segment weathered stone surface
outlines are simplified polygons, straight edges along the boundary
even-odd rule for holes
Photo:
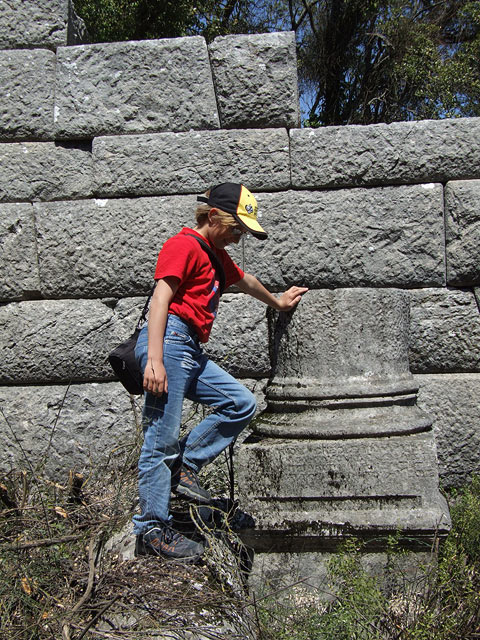
[[[0,383],[19,384],[72,381],[76,382],[110,380],[115,378],[107,359],[108,353],[120,342],[132,333],[144,304],[145,298],[126,298],[119,302],[94,300],[65,300],[33,301],[8,304],[0,307],[0,328],[4,337],[0,349]],[[245,298],[236,294],[227,294],[223,302],[224,312],[220,316],[210,351],[212,358],[231,373],[245,377],[259,378],[268,376],[269,370],[267,326],[263,304],[251,300],[245,308]]]
[[[57,66],[55,108],[55,124],[57,137],[86,138],[106,134],[136,133],[162,131],[183,131],[191,129],[207,129],[218,128],[219,123],[207,49],[204,39],[200,37],[113,43],[61,48],[57,51]]]
[[[0,141],[35,139],[42,140],[53,139],[53,119],[55,68],[55,55],[52,51],[36,49],[37,50],[10,50],[0,51],[0,76],[2,88],[0,95]]]
[[[140,439],[141,401],[136,399],[133,409],[130,398],[118,382],[103,384],[96,384],[16,387],[0,387],[0,400],[8,425],[3,420],[0,429],[0,443],[3,453],[0,464],[0,470],[5,472],[12,468],[27,468],[26,457],[32,465],[42,464],[47,476],[66,482],[70,469],[89,472],[96,467],[96,473],[101,473],[101,466],[106,465],[110,455],[109,470],[114,465],[122,444],[135,442]]]
[[[371,189],[359,189],[313,192],[299,192],[289,191],[276,194],[258,194],[259,209],[262,214],[262,225],[269,233],[269,239],[263,243],[250,237],[246,239],[246,269],[259,277],[266,286],[282,289],[293,284],[303,284],[312,288],[355,286],[391,286],[406,287],[443,285],[445,277],[444,250],[443,192],[441,185],[414,185]]]
[[[64,481],[70,469],[87,472],[99,465],[95,471],[99,474],[110,455],[109,469],[114,464],[116,456],[122,453],[121,445],[141,443],[141,417],[143,401],[139,396],[132,399],[118,381],[101,384],[97,383],[65,385],[0,387],[0,404],[8,423],[2,418],[0,425],[0,446],[3,452],[0,462],[0,472],[27,467],[25,455],[33,466],[43,462],[47,475]],[[200,411],[195,411],[191,402],[185,401],[183,416],[183,428],[190,429],[202,415]],[[260,410],[264,405],[264,384],[257,380],[241,380],[255,395]]]
[[[100,137],[94,140],[93,152],[96,182],[96,192],[99,196],[138,195],[154,195],[203,192],[213,184],[229,181],[243,183],[253,190],[274,190],[290,187],[289,143],[286,129],[267,130],[242,130],[146,134],[139,136]]]
[[[115,343],[120,341],[115,334],[115,326],[112,322],[113,310],[99,300],[50,300],[13,303],[0,307],[0,328],[3,338],[0,348],[0,383],[14,383],[20,385],[31,383],[97,380],[113,378],[110,367],[106,359],[109,351]]]
[[[235,376],[244,377],[265,378],[269,376],[271,371],[270,363],[268,331],[266,315],[266,308],[264,304],[243,294],[227,294],[222,297],[210,339],[206,346],[205,350],[215,362]]]
[[[409,297],[407,292],[394,289],[364,289],[309,290],[293,314],[277,314],[271,329],[273,370],[274,376],[268,390],[268,398],[281,407],[283,402],[305,401],[307,406],[321,413],[315,402],[341,398],[345,407],[349,398],[380,396],[410,393],[415,389],[408,362],[408,319]],[[326,413],[335,413],[331,407]]]
[[[411,291],[410,359],[411,371],[417,373],[476,372],[480,371],[480,313],[473,292],[466,290],[444,289],[423,289]]]
[[[193,195],[172,197],[135,199],[66,201],[34,204],[38,236],[39,261],[43,296],[56,298],[68,296],[79,297],[111,296],[122,297],[146,293],[150,290],[158,254],[164,242],[186,225],[193,226],[196,199]]]
[[[181,230],[182,226],[195,227],[196,195],[139,198],[104,199],[34,203],[42,294],[45,298],[114,296],[119,298],[148,293],[151,289],[158,253],[166,240]],[[230,252],[241,267],[244,263],[241,244]]]
[[[480,374],[443,374],[438,375],[418,375],[414,377],[419,385],[418,404],[432,416],[437,447],[441,482],[444,487],[461,487],[471,479],[472,475],[480,473],[480,463],[478,453],[480,446],[480,404],[478,400],[480,396]]]
[[[91,195],[93,175],[91,153],[89,147],[75,146],[67,144],[56,144],[52,142],[25,142],[19,143],[0,144],[0,165],[2,169],[0,175],[0,201],[6,202],[21,201],[84,197]]]
[[[34,204],[38,237],[38,246],[42,293],[46,298],[111,296],[122,297],[146,293],[150,290],[158,254],[164,242],[184,226],[194,226],[194,213],[196,206],[196,196],[168,196],[164,197],[82,200],[71,202],[64,201]],[[255,250],[262,251],[263,243],[251,238],[246,241],[246,257]],[[244,263],[240,245],[230,252],[240,266]],[[276,265],[266,265],[275,275],[278,283],[278,261],[275,257]],[[246,259],[245,263],[249,269],[256,268],[252,260]],[[278,252],[278,247],[273,247],[274,252]]]
[[[438,492],[438,477],[435,445],[431,432],[385,438],[365,438],[338,440],[300,440],[264,439],[259,442],[244,443],[237,457],[237,474],[243,508],[256,519],[256,529],[251,531],[251,539],[259,550],[273,550],[273,542],[279,550],[298,550],[298,535],[304,540],[303,551],[311,550],[308,539],[342,536],[342,532],[374,532],[401,529],[413,532],[435,531],[436,523],[443,530],[449,523],[448,508]]]
[[[209,47],[211,61],[222,127],[230,128],[269,127],[297,127],[300,123],[300,114],[298,96],[295,36],[293,32],[217,37]]]
[[[73,11],[71,0],[39,0],[31,1],[17,0],[13,2],[6,0],[0,0],[0,48],[45,47],[54,49],[58,46],[77,43],[85,36],[83,23]]]
[[[467,181],[449,182],[445,189],[446,211],[446,239],[447,261],[447,282],[451,285],[466,286],[474,284],[480,284],[480,212],[478,204],[480,197],[480,179]]]
[[[0,204],[0,244],[1,248],[0,259],[0,300],[20,299],[25,296],[35,295],[40,288],[33,215],[33,207],[29,204]]]
[[[450,179],[480,178],[480,118],[462,118],[448,120],[407,122],[361,126],[357,125],[295,130],[291,131],[292,187],[311,187],[430,182],[444,182]]]

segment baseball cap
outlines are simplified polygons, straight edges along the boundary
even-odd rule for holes
[[[267,234],[258,222],[257,217],[258,206],[255,197],[243,184],[231,183],[226,182],[211,188],[209,196],[198,196],[197,201],[204,202],[211,206],[231,214],[240,225],[257,238],[262,239],[267,239]]]

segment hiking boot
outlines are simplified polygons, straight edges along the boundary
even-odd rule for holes
[[[209,504],[211,500],[210,493],[200,485],[197,474],[190,468],[183,465],[180,470],[180,472],[176,482],[172,483],[172,489],[175,494],[186,498],[195,500],[200,503],[205,504]]]
[[[194,541],[175,530],[167,524],[162,525],[151,529],[142,535],[138,535],[136,541],[135,556],[146,555],[162,556],[167,558],[194,563],[198,561],[204,550],[203,544]]]

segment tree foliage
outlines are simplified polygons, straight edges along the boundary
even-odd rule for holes
[[[479,101],[480,3],[466,0],[411,0],[407,2],[400,0],[335,0],[290,2],[289,3],[297,33],[303,27],[303,34],[299,40],[300,77],[304,94],[310,97],[309,117],[311,125],[356,124],[480,114]]]
[[[197,0],[75,0],[76,11],[84,18],[93,42],[101,42],[197,35],[203,35],[209,42],[219,35],[291,30],[296,34],[302,104],[307,114],[306,124],[312,126],[348,124],[365,124],[406,120],[480,115],[480,0]]]

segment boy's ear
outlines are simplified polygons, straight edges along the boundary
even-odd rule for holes
[[[218,211],[216,208],[211,208],[208,214],[208,218],[210,223],[212,224],[216,221],[212,218],[214,218]]]

